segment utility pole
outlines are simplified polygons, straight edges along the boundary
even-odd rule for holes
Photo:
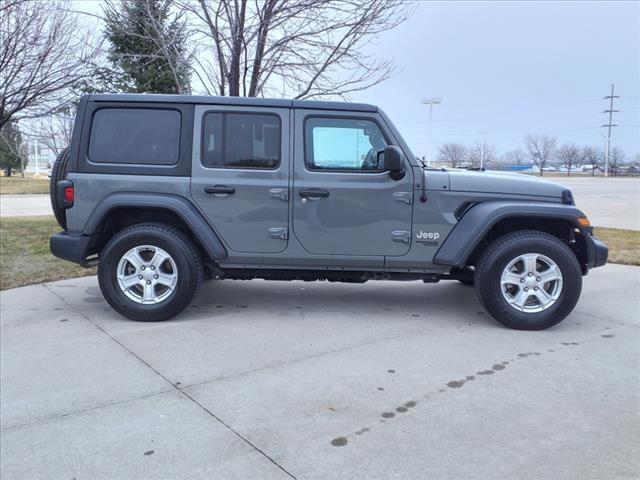
[[[619,111],[613,109],[613,104],[614,98],[621,98],[618,96],[614,95],[614,83],[611,86],[611,94],[602,98],[606,100],[609,99],[610,103],[609,110],[605,110],[603,113],[609,113],[609,120],[608,124],[601,125],[603,127],[607,127],[608,131],[606,147],[605,152],[605,177],[608,177],[609,171],[608,167],[609,163],[611,143],[611,127],[617,127],[618,125],[612,123],[612,117],[613,113]]]

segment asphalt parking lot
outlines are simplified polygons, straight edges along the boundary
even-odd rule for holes
[[[134,323],[112,312],[99,293],[95,276],[2,292],[1,379],[1,475],[3,479],[224,478],[325,478],[578,479],[635,478],[640,470],[640,299],[640,268],[611,265],[590,272],[575,312],[553,329],[536,333],[503,329],[482,311],[472,289],[453,282],[437,284],[375,282],[359,285],[321,283],[248,281],[207,282],[190,310],[177,320],[156,324]]]

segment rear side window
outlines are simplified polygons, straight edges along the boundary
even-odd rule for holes
[[[202,163],[205,167],[274,169],[280,165],[280,153],[281,129],[279,117],[275,115],[248,113],[217,113],[211,112],[204,115],[203,128],[203,144]]]
[[[95,163],[136,164],[157,165],[174,165],[178,163],[180,147],[181,113],[177,110],[165,109],[117,108],[105,108],[98,110],[94,113],[91,129],[88,155],[90,160]]]

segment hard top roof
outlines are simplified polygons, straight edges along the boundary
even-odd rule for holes
[[[342,110],[372,112],[377,112],[378,108],[373,105],[357,103],[330,101],[295,100],[279,99],[272,99],[252,97],[229,97],[159,94],[92,94],[88,96],[88,101],[103,102],[127,102],[196,104],[227,105],[284,108],[299,108],[329,110]]]

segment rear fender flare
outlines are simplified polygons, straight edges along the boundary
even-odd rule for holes
[[[173,195],[163,194],[125,193],[116,193],[108,196],[98,203],[83,228],[82,234],[88,236],[94,235],[103,219],[114,209],[126,207],[137,208],[154,208],[170,210],[179,216],[191,230],[209,256],[213,259],[223,259],[227,257],[227,250],[218,235],[196,207],[185,198]]]

